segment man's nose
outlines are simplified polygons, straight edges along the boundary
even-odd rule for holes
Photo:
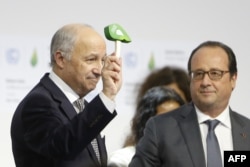
[[[101,74],[101,73],[103,66],[103,61],[98,61],[95,65],[95,72],[99,74]]]
[[[208,73],[204,73],[202,80],[202,83],[205,84],[212,82],[211,81],[211,80]]]

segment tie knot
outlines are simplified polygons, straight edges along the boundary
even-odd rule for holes
[[[220,123],[220,121],[215,119],[216,120],[208,120],[204,122],[208,125],[209,131],[212,130],[214,130],[216,126]]]
[[[73,104],[79,109],[79,112],[82,112],[84,108],[84,103],[82,99],[77,99],[76,102],[75,100]]]

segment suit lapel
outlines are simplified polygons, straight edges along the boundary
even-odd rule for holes
[[[56,101],[59,103],[61,110],[62,111],[66,114],[69,119],[71,119],[75,116],[77,115],[77,114],[73,106],[64,94],[55,84],[49,77],[49,73],[46,73],[44,77],[41,79],[41,83],[45,88],[49,90],[49,92],[52,92],[51,95],[55,100]]]
[[[101,166],[105,167],[106,165],[104,164],[107,164],[107,154],[105,144],[105,138],[101,138],[100,134],[99,136],[98,134],[97,139],[98,144],[100,155],[101,161],[101,165],[98,161],[97,157],[93,148],[91,144],[88,145],[87,148],[90,154],[92,159],[93,159],[97,166]]]
[[[102,135],[98,135],[97,139],[99,147],[100,154],[101,158],[101,163],[103,164],[107,164],[107,155],[105,141],[105,136],[103,137],[100,136]]]
[[[230,115],[232,127],[233,144],[234,151],[235,150],[245,150],[249,148],[245,146],[248,146],[248,142],[247,138],[250,136],[247,136],[248,132],[244,129],[245,125],[243,121],[238,117],[236,113],[232,112],[231,108],[230,110]]]
[[[88,150],[90,155],[94,162],[95,162],[96,166],[100,166],[100,165],[97,158],[93,148],[91,144],[92,143],[88,144],[87,149]]]
[[[54,83],[49,77],[49,73],[46,73],[44,77],[42,78],[40,82],[45,88],[49,90],[49,92],[52,92],[51,95],[59,104],[62,112],[64,112],[66,116],[70,119],[71,119],[77,115],[77,114],[73,106],[64,94]],[[101,159],[102,165],[99,163],[91,143],[87,146],[87,150],[88,150],[92,158],[96,164],[96,166],[101,166],[106,167],[107,161],[107,154],[105,144],[105,139],[98,135],[97,138]],[[87,105],[87,103],[84,104]]]
[[[179,121],[180,127],[186,143],[189,151],[190,153],[190,155],[195,167],[197,167],[206,166],[204,153],[199,126],[197,116],[194,108],[192,104],[192,103],[188,105],[187,109],[181,110],[180,109],[181,118]]]

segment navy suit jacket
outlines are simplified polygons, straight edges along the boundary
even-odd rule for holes
[[[90,167],[107,166],[107,154],[104,139],[100,137],[100,133],[104,128],[116,115],[116,110],[112,115],[106,108],[98,95],[85,107],[83,112],[77,114],[73,106],[63,93],[54,83],[49,77],[48,78],[48,72],[41,80],[28,94],[22,101],[17,108],[14,114],[11,125],[11,130],[12,148],[15,162],[17,167]],[[101,158],[102,166],[98,161],[90,142],[97,137]]]
[[[193,103],[190,103],[183,106],[172,112],[153,117],[148,121],[142,138],[139,142],[136,148],[136,153],[131,162],[129,167],[206,167],[206,165],[203,147],[201,137],[198,121],[195,109]],[[249,119],[234,112],[230,108],[230,117],[232,126],[233,146],[234,150],[250,150],[250,121]]]

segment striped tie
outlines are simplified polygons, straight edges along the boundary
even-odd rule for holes
[[[91,142],[93,148],[98,159],[99,163],[101,163],[100,155],[98,145],[97,140],[95,137]]]
[[[84,108],[84,103],[82,99],[77,99],[76,102],[75,100],[73,104],[78,108],[79,112],[82,112]]]
[[[91,142],[91,144],[93,148],[98,159],[99,163],[101,163],[100,155],[98,145],[98,143],[96,138],[94,138]],[[73,103],[79,110],[79,112],[82,112],[84,108],[85,105],[83,104],[85,104],[82,99],[78,99]]]

